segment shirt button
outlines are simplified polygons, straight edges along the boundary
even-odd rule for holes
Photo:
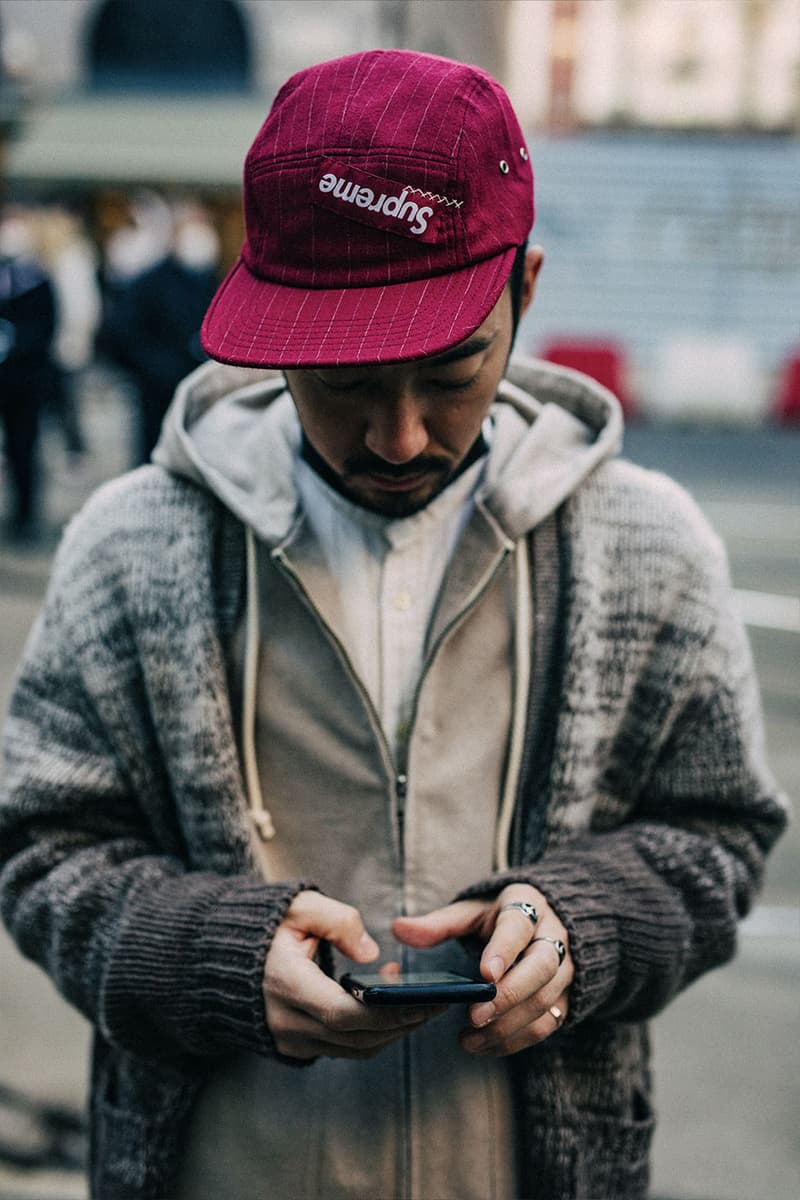
[[[392,603],[394,608],[398,611],[405,612],[411,608],[413,602],[411,594],[406,590],[401,590],[394,595]]]

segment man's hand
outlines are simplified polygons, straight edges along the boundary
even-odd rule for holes
[[[304,1060],[322,1055],[352,1058],[369,1058],[441,1010],[428,1007],[403,1007],[373,1010],[353,998],[312,961],[321,937],[329,941],[348,957],[359,963],[373,962],[379,955],[379,947],[366,931],[358,910],[313,891],[298,892],[275,934],[265,964],[263,988],[267,1023],[279,1053]]]
[[[540,891],[526,884],[511,884],[492,900],[462,900],[417,918],[398,918],[393,924],[394,936],[403,943],[417,947],[430,947],[447,939],[475,935],[486,940],[480,963],[481,976],[497,984],[495,1000],[470,1006],[469,1027],[461,1033],[462,1048],[472,1053],[498,1056],[511,1055],[544,1040],[559,1028],[568,1010],[568,990],[574,974],[566,930]],[[533,905],[539,914],[536,927],[520,909],[501,910],[507,905],[523,901]],[[548,937],[562,943],[566,949],[563,961],[555,944]]]

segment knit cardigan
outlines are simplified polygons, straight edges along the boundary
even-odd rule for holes
[[[20,946],[95,1026],[91,1105],[91,1194],[109,1200],[169,1197],[192,1104],[215,1060],[235,1052],[276,1053],[264,1016],[261,976],[271,939],[294,894],[314,881],[267,884],[256,869],[248,839],[242,778],[232,726],[227,648],[243,600],[243,528],[212,496],[156,467],[146,467],[101,489],[67,531],[18,676],[7,723],[5,780],[0,811],[0,898],[4,920]],[[645,1194],[651,1129],[646,1021],[692,980],[734,953],[736,919],[748,910],[769,847],[784,825],[784,808],[763,762],[759,707],[746,640],[731,608],[723,551],[688,497],[664,478],[617,461],[601,466],[530,538],[535,619],[530,710],[508,872],[476,883],[469,894],[494,893],[508,880],[530,880],[546,895],[568,930],[575,969],[567,1024],[543,1044],[513,1057],[524,1195],[543,1200],[632,1200]]]

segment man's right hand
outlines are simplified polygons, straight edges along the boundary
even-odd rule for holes
[[[267,1024],[279,1053],[302,1060],[322,1056],[368,1058],[440,1012],[441,1008],[423,1007],[371,1008],[355,1000],[313,962],[320,938],[326,939],[350,959],[360,963],[373,962],[379,955],[379,947],[366,931],[357,909],[316,892],[304,891],[296,895],[275,934],[266,960],[263,986]]]

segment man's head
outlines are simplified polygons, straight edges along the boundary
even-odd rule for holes
[[[404,449],[374,450],[355,398],[379,385],[384,396],[416,394],[434,413],[439,434],[426,443],[426,482],[437,458],[441,487],[462,459],[462,432],[477,437],[482,417],[477,420],[485,383],[496,387],[505,365],[518,315],[508,285],[514,268],[513,297],[522,312],[531,295],[541,252],[520,258],[533,221],[533,176],[524,139],[505,91],[479,68],[409,51],[372,51],[324,63],[294,75],[282,88],[247,157],[243,184],[247,236],[240,258],[214,297],[203,326],[203,345],[212,357],[239,365],[284,367],[308,440],[333,470],[352,480],[356,499],[369,502],[360,483],[370,454],[389,465],[377,507],[410,512],[441,488],[424,487],[414,501],[410,479],[390,485],[390,476],[408,470]],[[361,449],[328,455],[320,433],[346,423],[362,426]],[[451,443],[445,411],[458,413],[459,436]],[[465,385],[470,369],[476,381]]]
[[[507,284],[488,316],[469,337],[439,354],[403,363],[287,369],[285,375],[307,440],[319,458],[327,478],[337,489],[361,506],[395,517],[407,516],[425,506],[456,474],[478,438],[506,366],[515,329],[514,295],[523,313],[531,300],[542,255],[536,247],[520,258],[518,289]]]

